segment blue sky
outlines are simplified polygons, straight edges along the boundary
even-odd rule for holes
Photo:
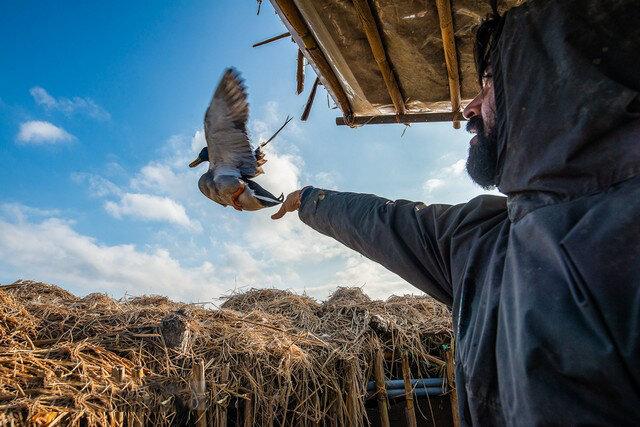
[[[414,291],[395,275],[304,226],[293,214],[276,223],[268,219],[273,210],[240,213],[214,204],[198,193],[197,181],[204,168],[189,170],[186,166],[204,144],[201,120],[215,85],[226,67],[233,66],[240,70],[248,86],[251,109],[250,131],[254,141],[268,137],[289,114],[299,118],[309,89],[295,97],[295,45],[287,39],[253,50],[252,43],[286,31],[267,1],[257,17],[254,1],[193,1],[185,2],[53,2],[5,1],[0,6],[0,284],[24,278],[56,283],[76,293],[105,292],[112,295],[156,293],[187,301],[211,300],[233,289],[273,286],[303,292],[322,298],[339,285],[361,286],[374,297]],[[333,124],[339,111],[328,107],[326,91],[320,89],[309,122],[293,122],[270,147],[261,183],[279,194],[307,185],[439,203],[461,203],[482,192],[469,181],[463,169],[469,135],[446,124],[418,124],[407,129],[395,124],[350,129]],[[316,77],[307,66],[308,84]]]

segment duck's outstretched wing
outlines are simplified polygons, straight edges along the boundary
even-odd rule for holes
[[[223,169],[230,172],[237,170],[238,175],[255,176],[257,167],[256,159],[248,138],[246,126],[249,113],[246,90],[239,73],[231,68],[226,70],[216,89],[205,115],[204,124],[205,134],[209,153],[210,167],[213,171]]]

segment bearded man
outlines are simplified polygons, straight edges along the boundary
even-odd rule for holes
[[[298,209],[301,221],[386,267],[416,287],[452,307],[456,345],[456,380],[461,421],[467,425],[640,425],[640,4],[635,0],[531,0],[483,23],[477,32],[476,60],[482,91],[463,111],[473,134],[466,168],[472,179],[485,188],[496,187],[507,197],[483,195],[461,205],[425,204],[402,200],[392,201],[372,195],[330,191],[309,187],[291,194],[273,219]]]

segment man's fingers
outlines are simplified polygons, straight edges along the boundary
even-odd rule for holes
[[[287,212],[285,204],[281,204],[279,209],[276,213],[271,216],[272,219],[275,220],[282,218]]]
[[[282,218],[286,213],[295,211],[299,208],[300,204],[300,190],[292,192],[288,195],[284,201],[280,206],[279,210],[274,214],[270,217],[274,220]]]

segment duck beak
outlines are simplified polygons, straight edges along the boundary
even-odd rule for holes
[[[198,157],[189,164],[189,167],[192,168],[196,167],[197,166],[203,162],[203,161],[205,161]]]

